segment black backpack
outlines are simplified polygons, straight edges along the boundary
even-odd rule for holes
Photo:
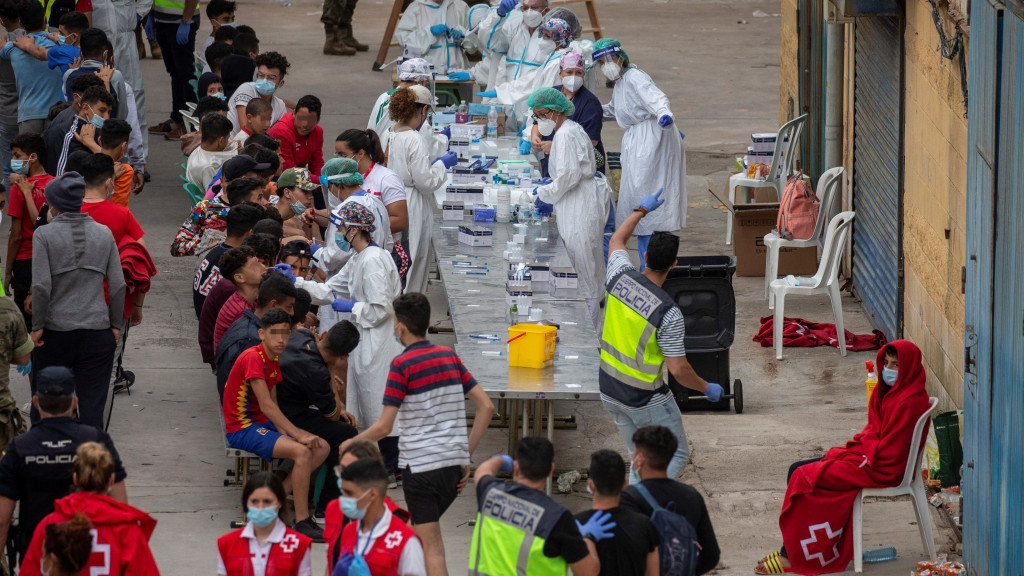
[[[647,489],[641,483],[633,485],[653,510],[651,518],[661,537],[659,549],[660,576],[694,576],[699,553],[697,536],[694,527],[684,516],[660,506]]]

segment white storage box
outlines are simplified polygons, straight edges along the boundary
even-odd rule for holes
[[[493,232],[489,229],[478,226],[470,226],[464,225],[459,227],[459,242],[471,246],[493,246]]]
[[[444,201],[442,207],[443,220],[448,221],[461,221],[464,219],[465,211],[465,206],[463,202],[459,201]]]
[[[573,268],[567,267],[554,267],[550,269],[552,281],[556,288],[578,288],[578,277],[577,273]]]
[[[548,263],[540,262],[528,262],[527,265],[533,281],[538,282],[547,282],[551,280],[551,271]]]

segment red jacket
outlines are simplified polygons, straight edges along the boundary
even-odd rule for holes
[[[376,539],[370,549],[362,553],[372,576],[399,576],[398,567],[404,548],[409,541],[417,538],[415,532],[404,522],[392,513],[389,526],[384,536]],[[358,537],[357,530],[359,526],[357,522],[351,522],[344,528],[341,539],[341,553],[348,552],[355,554]]]
[[[323,151],[324,138],[322,126],[317,125],[307,136],[300,136],[295,129],[294,120],[292,113],[287,113],[267,131],[268,135],[280,141],[280,153],[283,159],[283,169],[298,167],[306,167],[315,178],[319,177],[324,164]]]
[[[344,516],[340,509],[340,505],[336,498],[327,505],[324,524],[327,558],[328,565],[333,567],[342,554],[341,539],[344,528],[354,523]],[[383,502],[392,513],[393,517],[407,524],[411,518],[409,512],[401,508],[387,496]]]
[[[92,522],[94,530],[93,553],[87,567],[82,570],[82,576],[93,574],[116,574],[124,576],[159,576],[159,571],[149,547],[148,542],[156,525],[156,520],[144,512],[107,496],[86,492],[77,492],[56,501],[54,512],[46,516],[36,528],[18,574],[26,576],[41,576],[40,563],[46,525],[67,522],[77,513],[81,512]]]
[[[144,246],[134,239],[127,235],[122,238],[118,248],[127,289],[126,292],[124,318],[130,318],[137,295],[148,293],[151,285],[151,278],[156,275],[157,270],[150,255]]]
[[[297,576],[303,559],[310,549],[311,539],[290,529],[286,529],[284,539],[271,547],[265,570],[265,576]],[[242,528],[219,537],[217,544],[218,551],[225,565],[227,576],[247,576],[253,573],[249,544],[250,540],[242,537],[242,533],[246,528]]]

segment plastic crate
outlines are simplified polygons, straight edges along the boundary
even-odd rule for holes
[[[677,267],[671,271],[662,287],[676,303],[684,317],[686,333],[684,343],[688,356],[692,353],[717,352],[730,349],[735,337],[735,297],[732,285],[732,277],[736,269],[736,259],[729,256],[699,256],[695,257],[680,257]]]

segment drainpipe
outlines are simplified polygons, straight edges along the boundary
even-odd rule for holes
[[[842,165],[843,109],[844,85],[844,46],[845,24],[827,23],[826,28],[827,37],[826,60],[825,150],[823,171]],[[830,6],[831,11],[835,9]]]

